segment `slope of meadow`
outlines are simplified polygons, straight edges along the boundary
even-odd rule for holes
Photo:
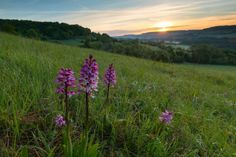
[[[61,130],[55,127],[54,118],[58,113],[63,113],[63,109],[54,91],[56,86],[54,81],[58,71],[62,67],[70,67],[74,70],[77,77],[84,59],[91,53],[97,59],[100,74],[99,89],[95,97],[90,104],[90,133],[85,139],[92,141],[86,147],[93,153],[80,156],[93,156],[97,153],[101,156],[115,156],[119,157],[138,156],[142,157],[173,156],[236,156],[236,67],[220,66],[186,65],[167,64],[98,51],[67,46],[37,41],[0,33],[0,152],[1,156],[65,156],[63,151],[64,145]],[[73,114],[72,144],[77,143],[77,146],[85,151],[81,137],[83,133],[82,125],[84,121],[84,95],[70,97],[71,116]],[[117,73],[117,86],[111,90],[110,103],[105,103],[105,87],[102,81],[104,71],[110,63],[114,63]],[[174,112],[173,121],[168,125],[162,126],[159,121],[160,113],[166,108]]]

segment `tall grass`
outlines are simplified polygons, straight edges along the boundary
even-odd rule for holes
[[[236,67],[228,67],[188,65],[167,64],[93,50],[66,46],[31,40],[0,33],[0,156],[65,156],[63,132],[54,126],[54,116],[64,111],[56,93],[54,81],[58,70],[62,67],[70,67],[75,69],[77,78],[84,59],[91,53],[96,59],[99,65],[101,79],[105,69],[109,63],[114,63],[117,73],[117,86],[110,91],[110,103],[105,104],[106,87],[100,79],[99,86],[99,91],[90,106],[90,115],[91,125],[89,134],[85,135],[81,130],[84,118],[84,96],[76,96],[70,99],[70,105],[73,117],[72,139],[72,156],[115,156],[119,157],[140,156],[148,156],[152,157],[163,156],[236,156]],[[166,107],[175,113],[172,122],[159,131],[161,126],[158,117]]]

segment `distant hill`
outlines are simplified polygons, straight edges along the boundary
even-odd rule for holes
[[[65,23],[53,22],[43,22],[24,20],[18,20],[0,19],[0,31],[23,36],[27,37],[40,39],[45,40],[66,40],[77,39],[81,39],[85,41],[86,39],[99,40],[113,40],[111,37],[106,34],[102,34],[93,32],[88,28],[85,28],[79,25],[70,25]]]
[[[146,33],[139,35],[130,35],[118,38],[121,39],[142,39],[140,40],[118,40],[109,36],[110,35],[92,32],[89,28],[85,28],[79,25],[70,25],[65,23],[53,22],[42,22],[22,20],[0,20],[0,31],[9,33],[24,37],[42,40],[79,47],[90,48],[97,50],[102,50],[110,52],[143,58],[166,62],[177,63],[181,63],[188,62],[206,64],[236,65],[236,51],[231,49],[236,48],[235,40],[236,28],[235,26],[214,27],[202,30],[178,31],[167,32],[163,33],[153,32]],[[208,44],[214,44],[219,47],[225,47],[228,49],[221,49]],[[158,42],[160,41],[165,41],[168,43]]]
[[[154,41],[161,41],[178,42],[182,44],[186,44],[190,45],[197,44],[211,44],[221,48],[229,48],[236,49],[236,25],[231,25],[233,26],[220,26],[212,27],[200,30],[182,30],[178,31],[160,32],[149,32],[137,35],[126,35],[117,37],[115,38],[122,39],[136,39]]]

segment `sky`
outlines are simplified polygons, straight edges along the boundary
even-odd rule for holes
[[[7,19],[21,19],[41,21],[54,21],[63,22],[71,24],[78,24],[84,27],[88,27],[95,32],[107,33],[112,36],[116,36],[128,34],[138,34],[146,32],[181,30],[200,29],[220,25],[236,25],[236,0],[0,0],[0,18]]]

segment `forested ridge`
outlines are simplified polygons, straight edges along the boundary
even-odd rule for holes
[[[186,62],[204,64],[236,65],[236,51],[231,49],[219,48],[215,46],[208,44],[194,44],[188,49],[179,48],[173,47],[168,45],[163,42],[146,41],[134,39],[127,40],[127,39],[124,40],[113,38],[106,34],[92,32],[89,28],[85,28],[79,25],[70,25],[65,23],[53,22],[40,22],[25,20],[12,20],[0,19],[0,31],[22,36],[42,40],[51,41],[63,44],[67,44],[75,46],[90,48],[98,50],[103,50],[115,53],[132,56],[154,60],[158,61],[174,63],[182,63]]]

